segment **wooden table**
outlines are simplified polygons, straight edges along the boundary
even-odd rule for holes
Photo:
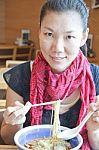
[[[0,150],[18,150],[18,147],[13,145],[0,145]]]
[[[24,57],[26,57],[30,60],[32,56],[30,55],[32,55],[32,51],[34,51],[35,47],[34,45],[22,45],[10,44],[4,43],[6,44],[0,44],[0,51],[1,55],[0,53],[0,59],[9,59],[16,60],[18,57],[18,59]],[[6,55],[4,54],[5,52],[4,51],[6,51],[7,50],[11,50],[12,52],[11,53]],[[22,51],[20,54],[20,50],[23,50],[23,54]],[[2,55],[2,50],[3,52],[3,53]]]
[[[11,68],[0,68],[0,89],[4,90],[7,89],[7,85],[3,78],[3,73],[9,70]]]

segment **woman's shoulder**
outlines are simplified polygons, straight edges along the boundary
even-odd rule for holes
[[[91,70],[96,71],[94,70],[99,70],[99,65],[98,65],[91,63],[90,66]]]
[[[99,66],[94,64],[90,64],[90,67],[92,74],[95,85],[96,89],[96,94],[99,95]]]
[[[90,64],[90,67],[93,77],[95,76],[99,78],[99,66],[94,64]]]
[[[20,64],[12,68],[3,74],[4,79],[9,87],[17,93],[22,96],[23,96],[23,91],[27,91],[25,89],[29,88],[30,81],[31,71],[30,67],[31,61],[27,61],[27,62]]]
[[[26,69],[30,69],[30,67],[31,61],[27,61],[23,63],[21,63],[19,64],[10,69],[10,71],[13,70],[18,70],[16,69],[20,70],[21,68],[21,70],[25,68]]]
[[[25,80],[30,78],[31,72],[31,61],[27,61],[21,64],[19,64],[10,69],[6,72],[3,74],[3,76],[6,82],[9,83],[12,81],[12,82],[15,81],[19,80],[22,81],[25,79]]]
[[[9,69],[7,72],[4,73],[4,77],[6,74],[13,74],[14,73],[15,74],[16,72],[19,72],[20,73],[23,72],[25,70],[25,72],[28,72],[29,73],[30,72],[30,64],[31,64],[31,61],[29,61],[19,64],[11,68],[11,69]],[[29,71],[29,72],[28,71]]]

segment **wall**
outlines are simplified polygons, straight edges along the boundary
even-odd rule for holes
[[[6,10],[6,23],[5,21],[6,27],[5,33],[6,35],[6,42],[13,42],[17,39],[16,38],[21,36],[21,29],[23,28],[27,28],[31,30],[31,41],[32,39],[35,43],[37,48],[39,47],[38,41],[38,37],[39,19],[39,14],[41,5],[45,0],[10,0],[6,0],[5,6]],[[95,9],[92,9],[92,0],[85,0],[88,5],[90,8],[90,14],[89,21],[90,33],[93,34],[93,49],[96,53],[97,59],[99,65],[99,49],[98,51],[99,43],[99,8]],[[0,0],[2,1],[4,0]]]
[[[99,64],[99,8],[97,8],[93,9],[92,6],[92,0],[85,0],[90,9],[89,24],[90,33],[93,34],[93,50],[95,51],[97,59],[97,63]]]
[[[38,47],[38,36],[39,20],[39,15],[41,4],[42,4],[44,0],[35,0],[37,1],[33,0],[6,0],[6,42],[14,42],[16,39],[17,38],[21,36],[21,29],[30,29],[31,34],[30,35],[30,39],[34,41],[37,47]]]
[[[0,0],[0,43],[6,42],[5,41],[5,0]]]

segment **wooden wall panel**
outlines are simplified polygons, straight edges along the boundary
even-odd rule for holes
[[[5,41],[5,0],[0,0],[0,43],[6,42]]]
[[[85,0],[90,9],[89,24],[90,33],[93,34],[93,50],[95,51],[97,59],[98,65],[99,63],[99,8],[97,8],[93,9],[92,6],[92,1],[94,0]]]
[[[44,0],[35,0],[37,1],[33,0],[6,0],[6,42],[14,42],[16,39],[17,38],[21,36],[21,29],[30,29],[31,33],[30,35],[30,39],[34,41],[36,43],[36,47],[38,47],[38,36],[39,20],[39,15],[41,4],[42,4]]]
[[[41,4],[46,0],[6,0],[6,42],[13,42],[17,39],[16,38],[21,36],[21,32],[20,34],[22,28],[27,28],[31,30],[31,41],[32,39],[35,43],[37,48],[39,48],[38,36],[39,20],[39,15]],[[90,8],[90,14],[89,21],[90,33],[93,34],[93,49],[96,53],[96,55],[98,59],[98,64],[99,62],[99,8],[95,9],[92,9],[92,0],[85,0],[88,5]]]

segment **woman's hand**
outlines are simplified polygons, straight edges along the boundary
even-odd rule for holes
[[[97,123],[99,126],[99,95],[97,96],[96,97],[96,103],[91,103],[89,109],[93,111],[94,111],[94,113],[91,118],[91,119],[93,123]]]
[[[99,143],[98,145],[99,141],[99,96],[97,96],[96,99],[96,103],[94,103],[90,104],[89,109],[90,110],[94,111],[94,113],[90,118],[87,123],[88,136],[89,142],[92,148],[96,150],[98,150],[99,148]]]
[[[25,106],[21,103],[18,101],[17,102],[16,100],[15,105],[14,107],[8,107],[4,113],[3,115],[5,123],[8,124],[15,125],[19,124],[23,124],[25,122],[26,118],[25,116],[28,111],[29,111],[31,107],[31,103],[29,102],[27,102]]]

